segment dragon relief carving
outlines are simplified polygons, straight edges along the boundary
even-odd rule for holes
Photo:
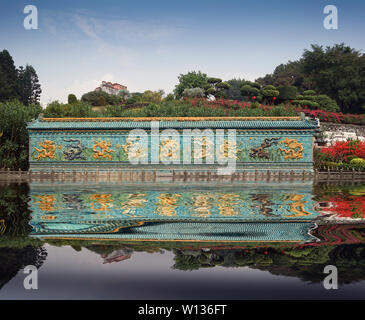
[[[140,159],[146,157],[147,155],[148,149],[146,152],[146,149],[141,146],[140,142],[140,138],[136,138],[135,137],[131,138],[126,138],[126,144],[121,146],[123,149],[125,153],[128,157],[128,159]]]
[[[205,136],[201,137],[195,137],[194,140],[194,146],[193,153],[194,159],[206,159],[214,155],[214,142],[208,137]]]
[[[218,158],[222,160],[227,159],[227,158],[230,159],[238,160],[239,159],[237,155],[238,152],[243,151],[240,149],[238,149],[238,145],[237,145],[236,141],[232,141],[227,139],[225,139],[223,145],[222,143],[219,147],[219,154]]]
[[[113,159],[112,158],[112,152],[115,152],[115,150],[111,150],[109,149],[111,146],[111,142],[109,142],[101,140],[100,141],[94,140],[94,144],[93,148],[92,148],[94,152],[93,157],[95,159],[106,158],[109,160]],[[100,150],[96,149],[99,148],[100,148]]]
[[[280,141],[280,144],[285,144],[288,149],[279,148],[279,150],[285,153],[284,159],[302,159],[303,157],[303,149],[304,151],[303,145],[296,140],[294,139],[285,138],[283,141]]]
[[[169,138],[161,140],[160,145],[160,160],[168,160],[166,159],[178,160],[179,158],[179,153],[180,147],[178,141],[174,139]]]
[[[251,158],[258,158],[265,159],[269,160],[270,158],[269,153],[266,149],[274,145],[278,144],[278,140],[282,138],[265,138],[263,143],[262,143],[260,147],[256,148],[251,148],[250,153],[251,154],[249,154]]]
[[[44,141],[39,143],[39,145],[43,148],[41,149],[34,147],[35,150],[39,153],[35,158],[36,160],[48,158],[53,159],[55,158],[55,149],[56,149],[54,141],[48,140],[44,140]]]
[[[81,143],[82,142],[78,139],[64,139],[65,142],[71,142],[74,144],[70,144],[65,147],[69,148],[63,152],[67,160],[74,160],[78,159],[82,160],[86,160],[85,156],[82,155],[83,150],[85,149]]]

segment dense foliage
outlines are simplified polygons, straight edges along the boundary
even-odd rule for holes
[[[41,113],[42,109],[39,105],[32,104],[28,106],[23,106],[19,101],[15,100],[2,103],[0,103],[0,169],[8,168],[12,169],[16,169],[20,168],[24,170],[28,169],[28,149],[29,139],[26,127],[28,122],[37,117]]]
[[[110,105],[121,103],[123,101],[122,97],[114,95],[112,95],[102,91],[90,91],[92,92],[85,93],[81,98],[82,101],[87,103],[93,106],[100,106],[101,101],[100,98],[103,98],[103,101],[105,101],[105,103],[101,105],[111,104]]]
[[[241,89],[243,85],[244,81],[243,79],[233,79],[226,81],[229,85],[230,86],[228,89],[224,89],[224,96],[226,99],[233,100],[237,100],[242,101],[245,99],[244,98],[242,94]]]
[[[288,85],[297,87],[301,93],[307,90],[314,90],[321,95],[326,95],[335,100],[342,112],[361,113],[365,104],[365,55],[358,51],[343,44],[338,44],[331,47],[325,47],[316,45],[312,45],[311,50],[305,50],[301,59],[297,61],[290,61],[286,64],[282,64],[277,67],[272,74],[267,75],[256,80],[264,86],[270,84],[276,86]]]
[[[5,101],[5,100],[18,98],[17,71],[12,58],[8,51],[4,50],[0,53],[0,101]]]
[[[186,73],[188,74],[180,74],[178,78],[179,82],[175,87],[175,88],[174,92],[177,98],[179,98],[183,97],[183,93],[185,89],[200,88],[204,89],[208,84],[208,78],[206,74],[199,71],[198,72],[194,71],[190,72]]]
[[[21,66],[17,70],[11,56],[7,50],[3,50],[0,54],[0,102],[2,102],[13,99],[17,99],[26,105],[39,103],[41,88],[37,74],[34,68],[30,65],[26,65],[25,68]]]
[[[159,103],[150,103],[141,107],[131,108],[127,105],[108,105],[102,110],[98,111],[94,111],[92,107],[86,103],[80,102],[71,105],[57,102],[50,103],[44,111],[44,117],[161,117],[165,116],[186,117],[192,117],[213,116],[217,117],[232,116],[255,116],[295,116],[299,113],[292,107],[286,107],[281,105],[275,106],[260,106],[238,101],[225,100],[209,101],[205,99],[188,99],[184,100],[165,100]]]

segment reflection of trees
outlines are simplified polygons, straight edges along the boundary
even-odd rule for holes
[[[46,249],[39,247],[27,246],[22,248],[0,248],[0,289],[16,275],[23,268],[28,265],[35,265],[38,269],[42,265],[46,258],[47,254]]]
[[[29,188],[27,184],[12,184],[9,186],[0,186],[0,220],[2,223],[0,246],[0,289],[16,275],[18,271],[29,265],[33,265],[39,268],[43,263],[47,254],[45,249],[41,247],[39,241],[33,240],[27,237],[31,230],[29,223],[31,218],[31,213],[28,206],[29,196]],[[35,243],[40,245],[28,245],[31,243]]]
[[[355,244],[351,245],[327,246],[315,247],[311,246],[284,248],[259,248],[249,249],[215,250],[206,251],[200,250],[183,250],[179,249],[175,250],[175,263],[173,268],[181,270],[193,270],[218,266],[229,267],[249,267],[255,269],[264,270],[276,275],[283,275],[296,277],[309,282],[322,282],[325,276],[323,270],[326,265],[334,265],[339,269],[339,283],[348,283],[365,280],[365,244]]]
[[[9,186],[0,186],[0,220],[3,220],[5,226],[3,230],[2,236],[25,236],[29,234],[31,230],[31,226],[29,224],[31,217],[31,213],[28,206],[29,196],[29,188],[27,184],[23,184],[19,185],[13,184]]]
[[[333,197],[335,195],[339,195],[345,198],[349,196],[356,196],[360,197],[365,195],[365,183],[351,183],[345,182],[343,183],[319,183],[313,186],[313,190],[314,200],[319,202],[323,201],[327,201],[329,197]]]

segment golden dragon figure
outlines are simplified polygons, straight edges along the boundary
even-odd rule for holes
[[[55,159],[55,151],[56,147],[55,146],[54,141],[46,140],[42,141],[44,142],[40,142],[41,149],[34,147],[34,148],[39,154],[34,158],[37,160],[45,158]]]
[[[283,143],[290,149],[288,150],[281,148],[279,148],[279,150],[285,153],[284,159],[302,159],[303,157],[303,151],[304,149],[301,143],[294,139],[285,138],[282,142],[281,140],[280,142],[282,145]]]
[[[109,142],[101,140],[100,141],[94,140],[94,147],[93,145],[94,156],[93,154],[94,159],[105,158],[106,158],[109,160],[113,159],[111,153],[116,151],[108,149],[111,147],[111,142]],[[99,150],[96,148],[100,148],[100,150]]]

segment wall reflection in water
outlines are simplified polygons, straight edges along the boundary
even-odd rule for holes
[[[320,214],[314,210],[310,186],[302,186],[294,190],[280,186],[253,188],[243,187],[222,190],[210,189],[153,188],[136,190],[110,186],[106,189],[90,188],[81,191],[77,188],[69,187],[65,189],[51,190],[47,187],[35,186],[30,191],[32,217],[31,224],[33,228],[32,235],[47,238],[66,238],[124,239],[218,241],[307,241],[313,239],[307,232],[313,227],[312,221]]]
[[[239,187],[218,190],[211,188],[180,188],[170,189],[162,188],[130,190],[122,187],[88,188],[82,191],[78,188],[60,185],[56,187],[45,186],[11,185],[0,187],[0,287],[10,281],[25,265],[32,264],[40,268],[47,258],[45,243],[52,246],[70,246],[79,252],[82,248],[92,251],[101,256],[103,263],[121,263],[126,260],[131,261],[135,252],[149,252],[170,251],[174,253],[173,269],[192,270],[222,266],[227,268],[248,266],[253,269],[266,270],[275,275],[293,276],[309,282],[323,281],[323,269],[325,265],[332,264],[338,266],[340,282],[348,283],[365,279],[365,226],[358,220],[339,224],[330,218],[327,223],[321,223],[321,213],[312,208],[336,208],[328,201],[339,193],[348,194],[352,197],[363,197],[364,186],[312,186],[247,188]],[[356,205],[352,211],[357,218],[362,211],[356,211]]]

